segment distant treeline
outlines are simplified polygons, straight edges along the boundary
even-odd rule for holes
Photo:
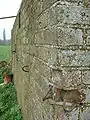
[[[0,45],[9,44],[11,43],[11,40],[7,40],[3,41],[5,40],[0,40]]]

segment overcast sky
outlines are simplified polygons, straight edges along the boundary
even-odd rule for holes
[[[18,11],[20,7],[21,1],[23,0],[0,0],[0,17],[15,16],[16,16]],[[13,26],[15,19],[16,18],[12,18],[10,19],[6,19],[0,20],[0,38],[3,39],[3,31],[4,27],[6,31],[6,38],[9,39],[10,39],[11,35],[11,30]]]

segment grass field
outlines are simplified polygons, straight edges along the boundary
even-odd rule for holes
[[[0,61],[4,60],[9,61],[10,57],[10,45],[0,45]]]
[[[0,120],[21,120],[23,119],[22,116],[19,105],[18,106],[16,91],[14,85],[14,83],[11,83],[7,85],[0,85],[0,116]],[[5,61],[9,61],[10,59],[10,47],[8,44],[7,46],[3,45],[5,46],[0,46],[0,61],[5,60]],[[6,68],[0,68],[0,84],[3,82],[3,70]]]

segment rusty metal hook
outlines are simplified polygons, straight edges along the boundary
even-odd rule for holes
[[[25,69],[30,67],[27,65],[25,66],[23,66],[22,69],[24,72],[28,72],[30,71]]]

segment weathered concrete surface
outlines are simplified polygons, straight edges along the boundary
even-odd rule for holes
[[[51,105],[49,100],[41,101],[46,94],[49,88],[49,83],[57,84],[61,88],[70,90],[72,89],[85,90],[86,96],[86,101],[89,102],[90,95],[89,89],[88,91],[83,83],[90,84],[90,1],[88,0],[23,0],[12,30],[12,69],[14,73],[15,84],[17,92],[18,100],[22,108],[22,111],[24,119],[25,120],[74,120],[79,119],[78,110],[74,112],[66,113],[62,110],[64,109],[58,105]],[[88,108],[82,113],[80,117],[84,120],[90,120],[90,109]],[[28,65],[30,70],[27,72],[23,71],[22,68]]]

